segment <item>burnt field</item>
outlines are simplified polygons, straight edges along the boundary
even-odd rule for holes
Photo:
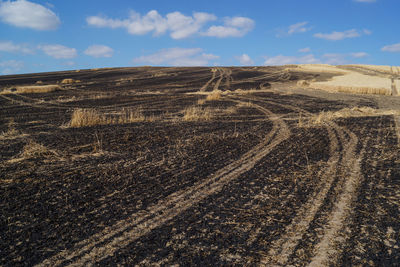
[[[9,76],[0,77],[0,266],[62,266],[103,265],[148,266],[160,265],[239,266],[247,265],[276,266],[396,266],[400,261],[400,167],[398,116],[399,98],[392,96],[352,95],[306,90],[296,86],[299,80],[328,80],[333,74],[289,71],[283,67],[225,68],[162,68],[142,67],[89,70]]]

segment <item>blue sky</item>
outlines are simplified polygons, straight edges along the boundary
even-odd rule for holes
[[[89,68],[151,65],[158,66],[205,66],[272,65],[308,63],[400,65],[400,30],[399,26],[400,0],[240,0],[187,1],[181,0],[153,0],[139,1],[117,0],[76,1],[58,0],[41,1],[37,0],[0,1],[0,74],[26,73]]]

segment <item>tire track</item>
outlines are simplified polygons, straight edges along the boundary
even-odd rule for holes
[[[394,116],[395,126],[398,139],[398,145],[400,148],[400,116]]]
[[[346,144],[344,132],[339,126],[332,122],[329,122],[324,125],[328,132],[330,141],[330,155],[326,168],[319,173],[321,184],[318,185],[318,188],[305,204],[299,210],[298,214],[286,228],[285,233],[281,238],[273,242],[267,256],[262,259],[260,263],[265,266],[276,265],[285,266],[305,233],[309,227],[310,223],[314,220],[315,216],[320,208],[321,208],[328,193],[331,189],[332,185],[335,180],[339,163],[345,162],[350,156],[351,151],[349,151],[347,156],[342,157],[342,152],[338,150],[339,148],[339,142]],[[303,109],[290,105],[277,103],[273,101],[268,101],[277,105],[311,116],[311,113]],[[347,145],[353,144],[354,150],[357,143],[350,140]]]
[[[160,226],[209,196],[222,190],[223,186],[235,179],[245,172],[253,168],[255,164],[272,151],[278,145],[290,136],[290,132],[287,125],[281,119],[275,118],[275,114],[268,110],[258,105],[254,104],[255,107],[261,111],[268,117],[273,119],[273,128],[264,141],[245,154],[237,161],[230,164],[203,181],[191,187],[174,193],[147,209],[134,214],[129,218],[118,222],[112,226],[107,228],[91,237],[76,244],[73,248],[61,252],[53,256],[36,266],[57,266],[61,265],[80,266],[99,261],[112,255],[120,249],[125,247],[142,236],[147,234],[158,226]],[[238,102],[242,102],[239,100],[232,100]]]
[[[346,172],[349,176],[346,180],[343,186],[343,190],[336,203],[329,219],[328,223],[325,227],[323,236],[319,243],[314,247],[314,256],[311,260],[309,266],[330,266],[335,264],[338,259],[339,254],[337,250],[337,245],[344,241],[340,234],[340,230],[343,229],[345,223],[345,219],[350,215],[352,203],[356,200],[358,190],[361,184],[362,179],[361,168],[361,164],[365,151],[365,147],[368,142],[368,138],[365,142],[362,149],[357,157],[354,156],[354,151],[356,147],[358,140],[355,134],[350,132],[350,147],[347,153],[348,164]]]
[[[210,84],[216,77],[216,72],[220,70],[218,68],[214,68],[210,70],[212,71],[212,76],[210,80],[200,88],[200,92],[205,92],[207,88]]]
[[[360,168],[360,164],[363,158],[368,138],[364,143],[363,147],[357,157],[355,155],[358,142],[357,136],[348,130],[341,127],[330,121],[330,131],[335,130],[337,134],[336,140],[341,140],[346,148],[346,152],[341,160],[338,160],[341,155],[340,151],[336,151],[336,154],[330,158],[331,162],[325,170],[323,176],[327,176],[325,185],[323,185],[322,189],[316,190],[317,196],[311,198],[301,209],[298,213],[299,214],[287,228],[283,237],[278,240],[274,241],[267,257],[262,259],[261,264],[267,266],[286,266],[300,241],[310,224],[314,219],[318,211],[322,206],[325,199],[335,179],[335,172],[338,167],[342,165],[342,171],[336,174],[338,178],[342,180],[342,191],[330,214],[328,225],[325,228],[323,237],[314,249],[314,256],[309,266],[329,266],[334,265],[337,260],[338,254],[336,247],[344,240],[340,235],[340,230],[344,227],[345,219],[349,216],[351,209],[351,204],[357,195],[357,191],[363,179]],[[345,134],[350,137],[348,141],[344,138]],[[290,107],[287,104],[281,106]]]
[[[213,88],[214,91],[218,90],[220,85],[220,84],[225,76],[226,73],[224,69],[222,68],[218,68],[219,73],[220,71],[220,76],[218,77],[220,77],[215,84]]]
[[[301,207],[296,216],[288,226],[286,227],[285,232],[281,238],[273,242],[270,249],[265,257],[261,260],[261,264],[266,265],[274,265],[285,266],[305,233],[309,227],[310,223],[314,220],[316,214],[323,204],[326,197],[336,177],[337,168],[340,160],[341,154],[338,148],[338,144],[343,138],[343,134],[333,127],[328,125],[327,129],[329,134],[330,144],[330,150],[331,156],[328,161],[325,169],[320,172],[319,176],[321,176],[321,184],[318,185],[318,188],[305,204]]]
[[[230,90],[230,87],[232,78],[231,74],[232,76],[232,70],[230,69],[226,69],[226,73],[225,71],[226,77],[226,81],[225,86],[226,84],[226,90]]]

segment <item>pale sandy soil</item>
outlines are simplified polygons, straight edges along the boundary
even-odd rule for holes
[[[392,73],[392,68],[389,66],[356,65],[347,66],[355,68],[345,68],[322,64],[305,64],[297,66],[296,71],[313,72],[325,72],[339,74],[327,81],[313,81],[309,83],[309,88],[326,90],[333,92],[345,92],[352,93],[371,94],[390,95],[392,91],[392,82],[390,78]],[[393,82],[398,90],[400,87],[400,80],[397,79]],[[380,75],[387,72],[388,76]],[[396,75],[398,68],[394,67]],[[364,71],[372,71],[369,73]]]

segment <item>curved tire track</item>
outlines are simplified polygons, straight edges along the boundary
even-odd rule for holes
[[[201,92],[205,92],[208,87],[211,83],[216,77],[216,72],[220,70],[217,68],[213,68],[212,70],[211,68],[212,74],[212,76],[208,82],[207,80],[207,83],[202,86],[199,91]]]
[[[114,225],[106,228],[101,232],[85,240],[78,243],[71,249],[63,251],[57,254],[37,265],[38,266],[56,266],[61,265],[80,266],[99,261],[114,254],[118,250],[128,245],[157,227],[160,226],[209,196],[218,192],[227,184],[238,177],[245,172],[253,168],[255,164],[268,154],[279,144],[285,140],[291,135],[287,125],[278,118],[273,120],[273,129],[266,137],[264,141],[243,155],[239,160],[232,163],[220,170],[216,173],[203,181],[198,183],[190,188],[173,193],[168,197],[145,210],[139,212],[134,214],[128,219],[120,221]],[[258,105],[253,105],[271,119],[275,115],[268,110]],[[234,100],[233,101],[240,102],[240,100]]]

